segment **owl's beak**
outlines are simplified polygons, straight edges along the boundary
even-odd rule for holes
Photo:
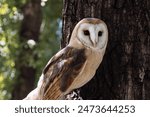
[[[97,41],[93,40],[91,40],[92,46],[95,47],[96,47],[97,43]]]
[[[98,39],[96,38],[93,44],[94,47],[97,47]]]

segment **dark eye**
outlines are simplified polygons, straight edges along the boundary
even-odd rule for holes
[[[84,31],[84,35],[89,36],[90,34],[88,30],[84,30],[83,33]]]
[[[98,32],[98,36],[102,36],[102,33],[104,32],[100,31]]]

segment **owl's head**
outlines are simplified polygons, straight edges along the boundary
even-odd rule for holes
[[[72,37],[78,39],[84,46],[94,49],[94,50],[98,50],[105,49],[107,44],[108,38],[108,30],[106,25],[102,20],[95,18],[85,18],[81,20],[75,27],[73,31]]]

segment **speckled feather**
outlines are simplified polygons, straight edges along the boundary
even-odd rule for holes
[[[66,92],[66,91],[69,87],[72,82],[73,82],[76,77],[80,72],[82,68],[85,63],[86,60],[85,51],[84,49],[77,49],[70,47],[66,47],[63,51],[58,57],[56,56],[53,57],[51,61],[45,68],[43,72],[44,76],[43,84],[41,89],[43,90],[44,94],[43,100],[44,99],[56,99],[61,96],[61,92]],[[63,62],[64,61],[66,62]]]

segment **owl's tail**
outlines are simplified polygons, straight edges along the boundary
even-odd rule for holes
[[[63,97],[65,97],[60,89],[60,80],[57,78],[55,79],[54,80],[48,87],[44,94],[43,98],[41,99],[46,100],[61,100],[65,98]]]

